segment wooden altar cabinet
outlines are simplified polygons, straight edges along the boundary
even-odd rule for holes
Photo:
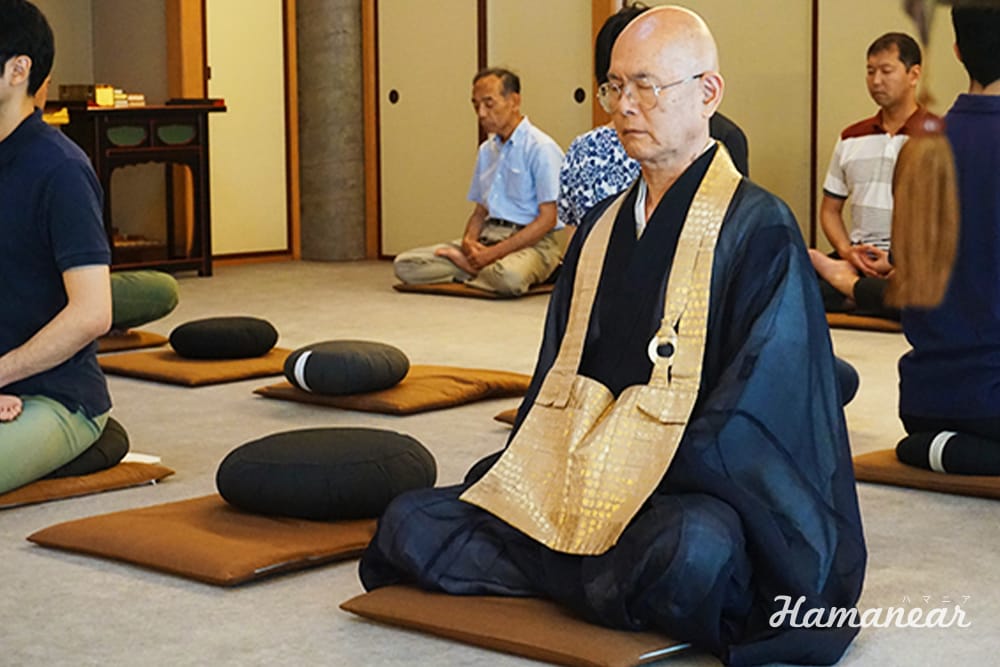
[[[211,276],[211,219],[209,173],[209,139],[208,114],[227,110],[221,102],[196,103],[177,99],[164,105],[137,107],[98,107],[68,106],[69,122],[62,127],[63,131],[82,147],[92,162],[98,179],[104,191],[104,221],[112,251],[112,269],[148,268],[168,271],[197,270],[200,276]],[[148,162],[187,166],[191,176],[190,198],[191,202],[189,237],[178,242],[178,203],[185,204],[176,168],[165,168],[166,188],[166,217],[165,246],[154,241],[131,239],[126,235],[116,234],[112,219],[112,173],[116,168]]]

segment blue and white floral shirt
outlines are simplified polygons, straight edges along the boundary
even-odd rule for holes
[[[628,157],[614,129],[608,126],[600,126],[577,137],[571,144],[563,160],[559,174],[559,196],[557,202],[558,220],[565,225],[578,226],[586,213],[595,205],[606,198],[621,193],[631,185],[640,174],[639,163]]]

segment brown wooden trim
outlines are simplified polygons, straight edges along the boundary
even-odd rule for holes
[[[203,98],[207,96],[206,65],[206,24],[204,0],[193,2],[189,0],[165,0],[168,96],[172,98]],[[167,232],[183,240],[181,245],[186,253],[190,253],[194,243],[193,230],[194,206],[193,191],[190,172],[178,165],[168,165],[167,179],[173,178],[177,187],[168,192],[168,210],[173,209],[173,228]]]
[[[193,3],[182,0],[167,0],[165,4],[166,22],[168,97],[205,97],[205,59],[204,16],[203,3]]]
[[[809,247],[816,247],[817,234],[818,156],[819,72],[819,0],[812,0],[811,35],[810,94],[809,193],[809,207],[808,240]]]
[[[365,199],[365,258],[370,259],[377,259],[381,254],[380,149],[379,142],[378,58],[377,11],[377,0],[362,0],[362,61],[363,83],[363,116]]]
[[[213,256],[213,262],[214,266],[231,266],[249,264],[269,263],[291,261],[298,259],[291,253],[287,251],[263,251],[259,252],[236,253],[217,255]]]
[[[592,37],[591,42],[593,55],[593,47],[596,43],[597,35],[607,18],[618,11],[622,6],[622,0],[592,0]],[[591,101],[592,105],[592,123],[594,127],[606,124],[610,121],[610,117],[599,104],[597,97],[597,83],[595,77],[592,81]]]
[[[201,84],[201,97],[208,98],[208,83],[211,72],[208,60],[207,37],[208,33],[207,22],[207,9],[206,4],[207,0],[201,0],[200,5],[201,41],[201,61],[202,65]],[[191,4],[189,0],[187,4]],[[179,0],[183,2],[186,0]]]
[[[480,71],[490,66],[489,60],[488,39],[488,9],[487,0],[477,0],[477,10],[476,14],[477,32],[477,71]],[[487,134],[477,122],[477,144],[482,144],[487,138]]]
[[[477,69],[481,70],[489,66],[488,39],[488,11],[487,0],[477,0]]]
[[[298,92],[297,55],[296,0],[284,0],[284,24],[283,28],[285,67],[286,172],[287,242],[286,248],[295,260],[301,258],[300,187],[299,107]]]

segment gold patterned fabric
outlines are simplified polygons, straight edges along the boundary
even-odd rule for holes
[[[621,195],[600,218],[582,248],[567,326],[555,362],[545,378],[534,403],[510,445],[493,467],[460,498],[489,512],[553,550],[578,555],[598,555],[612,547],[666,472],[688,422],[699,388],[706,333],[714,249],[722,221],[741,178],[725,150],[718,150],[688,211],[667,284],[663,321],[648,348],[655,364],[648,384],[628,386],[617,399],[599,381],[577,374],[610,234],[625,194]]]

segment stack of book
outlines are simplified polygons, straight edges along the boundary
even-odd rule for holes
[[[144,93],[128,93],[120,88],[114,88],[114,107],[143,107],[146,105]]]
[[[59,100],[65,102],[78,102],[85,103],[89,106],[108,107],[140,107],[146,105],[145,96],[141,93],[129,93],[120,88],[105,84],[61,84],[59,88]]]

